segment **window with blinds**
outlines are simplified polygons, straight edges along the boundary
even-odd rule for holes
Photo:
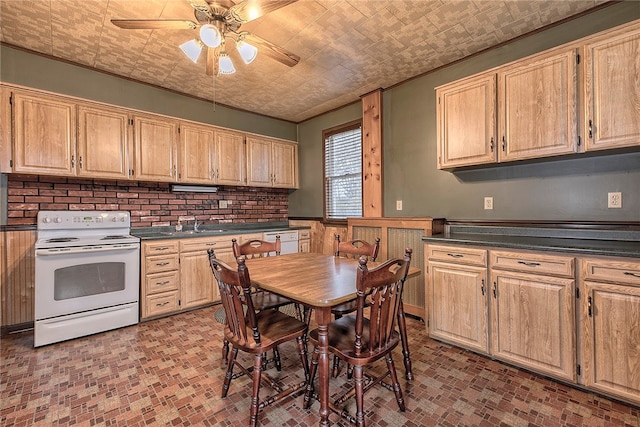
[[[362,138],[361,125],[359,121],[333,130],[323,132],[324,144],[324,180],[325,220],[341,220],[350,217],[362,217]]]

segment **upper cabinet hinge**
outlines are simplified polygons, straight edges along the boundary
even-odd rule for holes
[[[129,119],[129,125],[133,126],[134,124],[134,123],[133,119]]]
[[[13,161],[11,158],[9,161],[9,166],[12,167],[13,167]]]
[[[577,370],[577,375],[580,376],[581,374],[581,365],[578,364],[576,368]]]
[[[582,144],[581,138],[582,137],[578,136],[577,143],[577,144],[579,148]]]
[[[580,297],[580,292],[579,288],[576,288],[576,299],[579,299]]]
[[[576,63],[579,64],[580,64],[581,58],[580,54],[577,54],[576,57]]]
[[[9,98],[9,102],[11,106],[13,103],[13,95],[10,95]]]

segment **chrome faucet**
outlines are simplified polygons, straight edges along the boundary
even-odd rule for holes
[[[198,232],[200,231],[199,228],[201,225],[200,221],[199,223],[196,217],[195,217],[193,226],[194,232]]]

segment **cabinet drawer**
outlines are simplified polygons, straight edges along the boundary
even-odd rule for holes
[[[178,271],[170,271],[172,272],[165,273],[151,274],[146,276],[145,280],[145,284],[146,294],[148,295],[156,293],[174,290],[179,290],[179,278]]]
[[[239,244],[252,240],[263,240],[263,233],[252,233],[248,234],[242,234],[236,237],[238,241]]]
[[[310,230],[299,230],[299,238],[300,240],[305,239],[310,239]]]
[[[172,312],[179,310],[179,291],[170,291],[152,295],[146,297],[145,301],[146,305],[146,313],[145,318]]]
[[[233,236],[219,236],[221,237],[205,238],[192,238],[184,239],[180,240],[180,252],[206,251],[209,249],[230,248],[232,245],[232,240]]]
[[[178,253],[178,242],[174,240],[175,241],[170,241],[164,240],[164,241],[149,243],[143,243],[143,253],[145,256],[152,255],[157,255],[173,253]]]
[[[161,256],[150,256],[145,258],[145,270],[146,274],[150,274],[155,273],[164,272],[178,269],[179,262],[179,258],[177,254],[172,255]]]
[[[453,263],[458,263],[468,265],[486,266],[487,258],[487,251],[482,249],[477,249],[461,246],[450,246],[428,245],[427,256],[429,260],[435,260]]]
[[[634,260],[625,261],[621,260],[582,259],[582,277],[586,280],[636,285],[640,286],[640,261]]]
[[[527,272],[539,273],[569,277],[573,277],[575,273],[575,260],[573,257],[534,253],[525,253],[506,251],[492,251],[490,253],[491,268]]]

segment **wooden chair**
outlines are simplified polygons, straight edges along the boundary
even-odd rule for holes
[[[208,251],[210,265],[218,285],[222,302],[226,316],[226,322],[224,330],[224,338],[232,344],[232,353],[228,362],[222,392],[222,399],[227,396],[231,381],[239,376],[232,373],[236,365],[241,371],[240,375],[253,376],[253,385],[250,413],[250,425],[256,426],[259,411],[272,403],[303,389],[307,381],[309,372],[305,339],[307,328],[305,323],[293,317],[276,310],[257,311],[253,305],[251,294],[252,290],[249,272],[243,257],[238,258],[238,267],[237,271],[215,257],[214,249]],[[304,381],[293,384],[285,388],[263,372],[263,359],[269,351],[284,343],[292,340],[296,340],[304,373]],[[245,367],[237,361],[238,350],[254,355],[253,367]],[[259,394],[262,379],[278,393],[260,401]]]
[[[339,257],[353,258],[357,259],[361,256],[366,256],[370,261],[375,261],[378,255],[380,243],[380,238],[376,238],[374,245],[362,240],[355,240],[340,242],[340,235],[336,233],[334,243],[334,256]],[[344,315],[354,312],[356,309],[356,301],[352,300],[332,308],[332,313],[337,320]],[[337,378],[339,371],[339,363],[340,359],[336,355],[333,362],[332,376]],[[349,369],[348,376],[351,377],[351,369]]]
[[[411,259],[411,249],[406,249],[403,259],[390,259],[369,271],[365,256],[360,259],[357,271],[356,286],[357,293],[356,306],[356,314],[342,317],[329,324],[328,331],[329,351],[354,367],[354,387],[330,404],[331,409],[358,426],[364,426],[364,393],[375,385],[381,383],[389,390],[393,390],[400,410],[406,409],[392,356],[392,352],[401,339],[396,329],[397,313],[401,303],[402,294]],[[318,329],[309,332],[310,341],[315,345],[312,361],[311,372],[304,399],[304,407],[309,408],[314,393],[313,382],[317,369],[319,355],[318,348]],[[367,376],[365,385],[364,367],[372,364],[382,358],[386,360],[387,369],[385,373],[376,377]],[[339,407],[354,395],[356,399],[356,412],[354,416]],[[382,382],[387,376],[391,377],[391,385]],[[365,306],[368,302],[369,318],[365,318]]]
[[[236,239],[232,239],[232,245],[235,258],[242,256],[249,259],[281,255],[281,243],[280,236],[277,234],[275,242],[269,242],[255,239],[247,241],[242,244],[238,244]],[[254,309],[258,312],[271,309],[276,309],[290,304],[294,304],[298,318],[303,321],[303,316],[299,306],[289,299],[273,293],[258,289],[253,288],[251,295]],[[273,360],[279,372],[281,369],[281,363],[277,347],[275,347]],[[228,342],[225,340],[223,344],[223,360],[227,363],[228,351]],[[266,370],[267,363],[271,361],[265,358],[264,362]]]

